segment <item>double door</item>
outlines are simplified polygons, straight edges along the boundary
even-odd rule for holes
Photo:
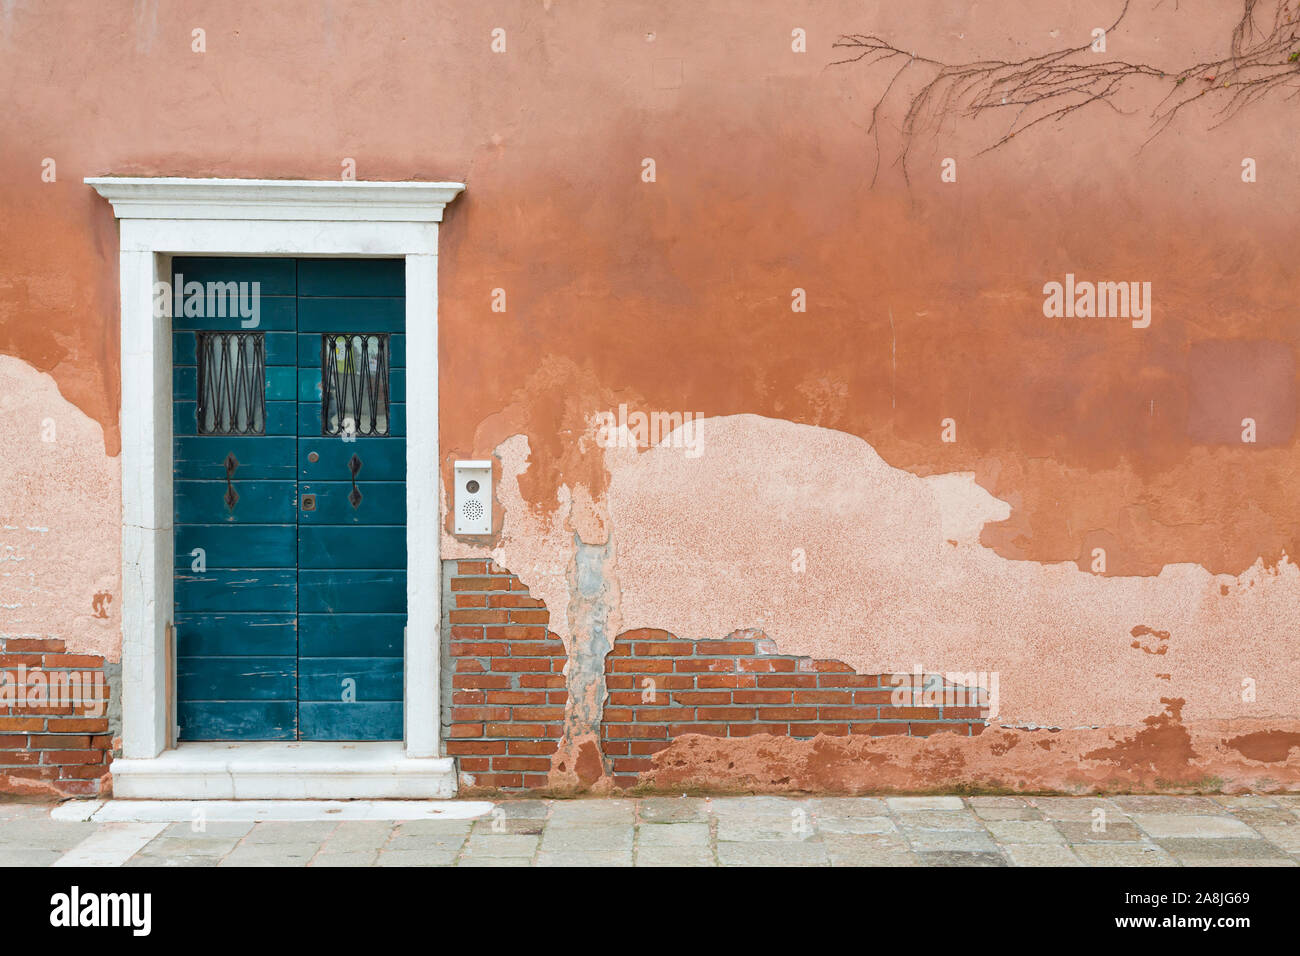
[[[405,369],[403,260],[220,258],[176,257],[172,267],[176,705],[179,740],[398,740],[402,738],[403,636],[406,619]]]

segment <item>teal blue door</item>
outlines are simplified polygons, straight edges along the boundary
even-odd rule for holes
[[[396,740],[402,738],[403,634],[406,618],[404,263],[400,260],[198,258],[173,259],[175,613],[179,740]]]

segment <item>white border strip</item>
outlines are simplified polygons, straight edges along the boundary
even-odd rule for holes
[[[406,264],[406,328],[408,353],[426,373],[408,378],[407,476],[408,624],[405,652],[405,758],[439,759],[440,560],[437,357],[437,239],[443,208],[465,188],[458,183],[302,181],[103,177],[85,180],[111,203],[120,222],[122,505],[122,642],[123,756],[132,763],[147,764],[168,749],[174,719],[169,704],[168,638],[173,598],[171,331],[169,319],[153,317],[153,283],[169,277],[171,255],[404,257]],[[289,771],[295,751],[288,745],[269,750],[258,767],[260,785],[282,766],[286,786],[269,788],[269,795],[301,796],[307,793]],[[147,766],[135,766],[140,778],[131,796],[165,798],[189,795],[165,775],[150,775]],[[345,774],[356,762],[356,748],[342,744],[333,751]],[[446,760],[447,781],[423,795],[454,796],[455,774]],[[389,796],[393,791],[368,793],[360,771],[355,797]],[[186,747],[169,754],[187,763]]]
[[[73,801],[54,808],[49,816],[56,821],[151,825],[202,820],[210,822],[400,821],[473,819],[490,813],[496,804],[485,801],[444,802],[410,801],[295,801],[291,800],[241,801],[157,801],[111,800],[105,801]]]
[[[53,863],[53,867],[84,867],[88,866],[119,867],[141,850],[167,827],[167,821],[109,823],[86,838]]]

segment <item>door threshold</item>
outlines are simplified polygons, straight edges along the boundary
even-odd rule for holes
[[[70,800],[53,808],[49,818],[60,822],[129,823],[194,823],[197,819],[209,823],[305,822],[317,821],[344,822],[403,822],[427,820],[472,820],[490,814],[495,805],[488,801],[369,800],[162,800],[119,799]]]
[[[150,759],[120,758],[111,764],[114,797],[121,799],[188,800],[249,800],[449,799],[456,794],[456,774],[452,758],[408,758],[399,741],[377,742],[187,742]]]

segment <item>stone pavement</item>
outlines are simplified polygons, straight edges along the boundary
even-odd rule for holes
[[[51,818],[52,804],[0,803],[0,865],[257,866],[526,866],[530,865],[665,866],[829,865],[966,866],[1295,866],[1300,860],[1300,795],[1222,796],[792,798],[764,796],[743,797],[540,800],[441,804],[464,819],[315,819],[288,821],[207,821],[198,829],[188,815],[171,814],[184,822],[99,822]],[[109,808],[141,806],[115,800]]]

